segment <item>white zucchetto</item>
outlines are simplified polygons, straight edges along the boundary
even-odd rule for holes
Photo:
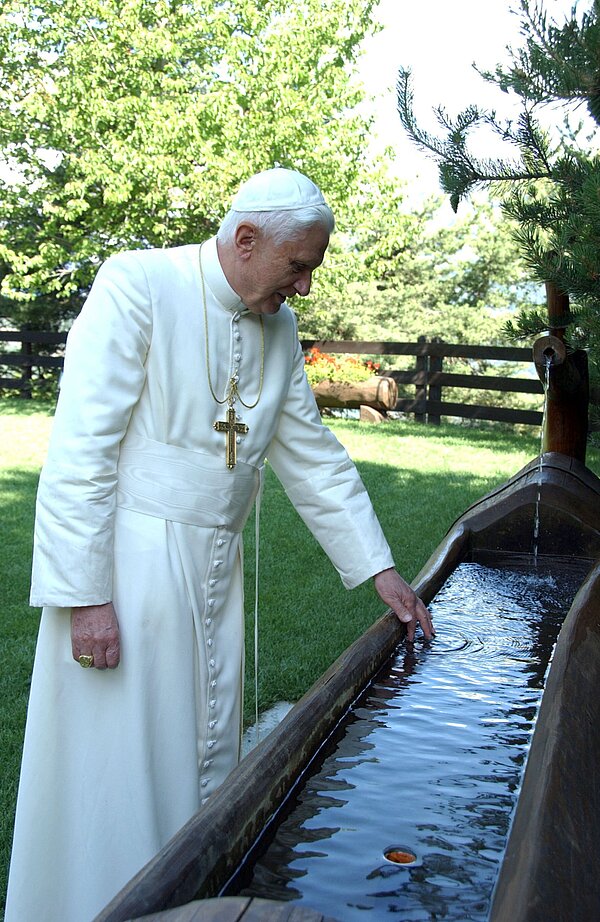
[[[238,212],[259,212],[295,210],[327,204],[320,190],[310,179],[300,172],[280,167],[276,167],[256,174],[243,183],[232,201],[231,210]]]

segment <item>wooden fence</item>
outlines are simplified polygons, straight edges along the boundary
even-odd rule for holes
[[[461,345],[435,341],[429,342],[423,337],[416,343],[392,342],[358,342],[302,340],[303,349],[316,348],[328,353],[360,354],[374,356],[415,356],[414,366],[411,370],[386,372],[400,385],[414,387],[414,396],[399,398],[395,410],[414,415],[416,420],[426,423],[439,423],[442,416],[498,421],[539,426],[543,418],[540,411],[444,400],[444,389],[457,388],[526,394],[543,395],[543,388],[537,377],[517,377],[497,375],[458,374],[444,371],[444,358],[458,358],[532,364],[532,351],[527,348]],[[23,331],[0,331],[0,350],[2,343],[19,343],[19,351],[0,351],[0,389],[5,388],[17,389],[22,397],[31,397],[36,391],[35,369],[51,369],[57,376],[62,366],[61,348],[66,340],[66,334],[27,330]],[[17,369],[21,374],[6,374]]]
[[[34,369],[42,369],[51,369],[57,378],[62,368],[63,358],[60,347],[65,345],[67,332],[57,332],[26,330],[19,331],[0,331],[0,389],[17,389],[22,398],[32,398],[37,382],[34,375]],[[3,351],[1,343],[20,343],[19,351]],[[19,369],[19,374],[9,374],[15,369]]]
[[[518,377],[452,373],[443,371],[444,358],[458,358],[501,361],[509,363],[525,363],[533,367],[532,350],[528,348],[450,344],[438,341],[429,342],[422,336],[417,343],[389,342],[355,342],[302,340],[303,349],[318,348],[321,352],[371,355],[415,356],[414,368],[406,371],[385,371],[400,385],[414,386],[414,397],[399,398],[395,410],[415,415],[416,420],[424,423],[439,424],[441,416],[445,416],[518,423],[540,426],[542,421],[542,411],[445,401],[442,388],[464,388],[476,390],[492,390],[497,392],[543,395],[543,386],[537,377]]]

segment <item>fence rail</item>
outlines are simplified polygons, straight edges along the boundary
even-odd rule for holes
[[[444,358],[459,358],[532,364],[532,352],[528,348],[451,344],[422,338],[418,342],[302,340],[303,349],[317,348],[324,352],[381,356],[415,356],[414,369],[387,372],[399,384],[414,388],[414,397],[400,397],[394,409],[415,416],[418,421],[436,424],[445,416],[508,422],[540,426],[542,419],[541,411],[474,404],[444,400],[442,389],[455,388],[496,391],[503,393],[543,395],[543,388],[538,378],[454,373],[442,370]],[[37,387],[34,369],[48,369],[57,375],[62,367],[62,347],[66,341],[67,332],[23,331],[0,331],[0,388],[18,389],[21,397],[31,397]],[[20,343],[19,351],[3,351],[2,343]],[[21,375],[6,374],[14,369],[21,369]]]
[[[0,389],[18,389],[20,397],[27,398],[32,397],[37,384],[33,369],[53,369],[57,377],[62,368],[63,360],[62,355],[57,353],[57,348],[65,345],[67,333],[31,330],[11,331],[0,330]],[[14,352],[4,351],[1,343],[21,343],[21,350]],[[53,347],[51,354],[39,351],[40,347]],[[19,368],[22,372],[18,375],[6,374],[14,368]],[[42,377],[38,371],[38,378]]]

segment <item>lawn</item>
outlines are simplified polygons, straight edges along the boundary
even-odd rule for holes
[[[352,421],[330,420],[330,425],[356,462],[390,542],[400,573],[412,581],[451,525],[467,506],[515,473],[539,452],[539,437],[535,429],[525,433],[498,426],[471,428],[450,424],[428,428],[409,421],[395,421],[379,427]],[[369,583],[347,593],[334,570],[289,503],[275,477],[268,471],[261,515],[259,701],[262,709],[279,700],[296,701],[332,661],[385,610]],[[0,402],[0,497],[4,537],[0,548],[2,623],[0,650],[2,777],[0,781],[0,871],[4,871],[8,860],[23,731],[38,613],[27,606],[35,489],[51,425],[51,409],[45,404],[9,400]],[[253,673],[254,517],[246,528],[247,661],[246,720],[254,714]],[[600,475],[600,451],[590,450],[587,464]]]

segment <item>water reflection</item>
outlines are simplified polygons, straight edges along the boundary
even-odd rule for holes
[[[434,642],[402,646],[375,679],[328,742],[302,786],[279,815],[269,843],[242,889],[237,881],[236,892],[280,900],[298,900],[344,922],[365,917],[417,922],[433,920],[484,920],[506,840],[551,653],[563,618],[584,575],[575,571],[560,579],[548,573],[490,568],[464,563],[452,575],[431,605],[438,633]],[[394,841],[416,853],[415,865],[390,865],[383,853]]]

